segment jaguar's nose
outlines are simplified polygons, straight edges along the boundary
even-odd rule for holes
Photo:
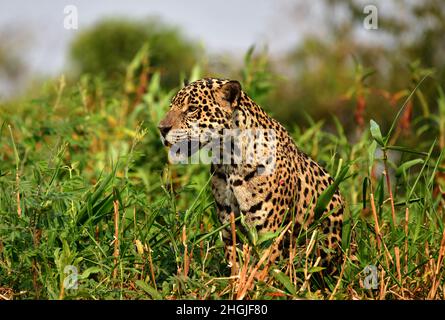
[[[162,121],[158,126],[158,128],[162,136],[165,138],[169,131],[171,130],[172,126],[167,124],[163,124]]]

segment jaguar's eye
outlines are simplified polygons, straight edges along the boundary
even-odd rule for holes
[[[196,105],[189,105],[188,109],[186,110],[189,112],[193,112],[197,110],[198,108],[198,106]]]

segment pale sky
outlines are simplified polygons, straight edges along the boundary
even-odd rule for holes
[[[75,34],[105,17],[114,16],[121,16],[133,18],[142,18],[150,16],[158,16],[165,22],[179,27],[186,36],[202,42],[209,53],[227,52],[237,54],[243,54],[251,44],[267,44],[271,54],[282,52],[294,46],[301,37],[302,32],[294,21],[295,1],[287,0],[226,0],[222,1],[200,0],[150,0],[146,1],[128,0],[63,0],[59,1],[43,0],[36,1],[16,0],[0,0],[0,32],[11,28],[25,30],[28,37],[25,44],[21,44],[27,52],[27,60],[33,70],[43,73],[53,74],[61,71],[65,63],[67,47]],[[64,11],[65,5],[74,5],[78,8],[79,30],[67,30],[63,29]],[[307,14],[314,14],[319,6],[315,5]]]
[[[340,10],[326,11],[325,0],[205,0],[79,0],[0,0],[0,37],[6,35],[6,47],[10,44],[12,48],[16,48],[28,67],[28,72],[22,74],[20,82],[13,83],[0,80],[0,97],[17,94],[16,90],[26,88],[26,82],[35,75],[46,75],[53,76],[63,72],[67,64],[67,51],[72,40],[79,32],[107,17],[125,17],[131,19],[141,19],[152,16],[158,17],[167,24],[178,27],[184,35],[201,43],[210,55],[229,53],[233,56],[241,57],[253,43],[260,47],[266,44],[271,55],[283,54],[298,45],[308,33],[324,37],[327,33],[326,15],[341,20],[349,18]],[[65,30],[64,25],[64,8],[69,5],[76,5],[78,12],[78,30]],[[372,32],[361,30],[360,37],[367,41],[372,40]],[[368,0],[357,0],[366,4]],[[383,9],[384,1],[379,3]],[[374,35],[382,34],[374,32]]]

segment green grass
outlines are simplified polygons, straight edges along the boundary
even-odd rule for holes
[[[159,75],[154,73],[144,93],[123,91],[101,80],[85,76],[77,82],[66,84],[64,79],[44,86],[35,99],[28,98],[2,105],[0,109],[0,299],[232,299],[238,295],[237,278],[231,278],[220,235],[221,226],[217,219],[209,186],[208,168],[204,165],[169,165],[156,126],[168,107],[173,91],[166,91],[160,86]],[[440,89],[429,118],[414,119],[409,132],[420,137],[414,148],[408,144],[409,135],[400,127],[396,117],[390,131],[381,130],[374,121],[369,127],[347,135],[336,118],[327,119],[333,126],[309,119],[304,127],[289,128],[299,147],[318,161],[335,177],[342,176],[340,187],[348,206],[343,235],[344,264],[340,275],[325,277],[323,285],[316,277],[304,278],[318,270],[313,254],[305,255],[306,247],[299,248],[294,261],[283,260],[271,269],[266,282],[255,281],[243,297],[250,299],[330,298],[335,299],[444,299],[443,247],[444,243],[443,161],[445,110],[445,97]],[[363,288],[368,275],[364,270],[368,265],[376,265],[378,273],[378,289]],[[73,275],[68,266],[74,266],[78,273],[78,289],[64,289]],[[308,243],[320,238],[313,227],[300,237]],[[251,252],[255,252],[273,239],[256,239]],[[376,220],[379,226],[380,240],[376,236]],[[251,77],[253,89],[259,80]],[[199,77],[198,68],[192,77]],[[389,176],[382,174],[387,167]],[[240,259],[247,256],[239,251]],[[388,192],[388,181],[393,195]]]

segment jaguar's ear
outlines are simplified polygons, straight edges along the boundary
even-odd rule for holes
[[[233,105],[239,98],[241,94],[241,85],[238,81],[234,80],[232,80],[223,85],[221,89],[224,95],[224,99],[228,101],[229,103]]]
[[[241,95],[241,85],[238,81],[232,80],[222,85],[218,90],[217,95],[220,105],[228,109],[232,109],[237,103],[239,98]]]
[[[184,78],[183,82],[183,86],[186,87],[189,83],[189,79],[188,78]]]

